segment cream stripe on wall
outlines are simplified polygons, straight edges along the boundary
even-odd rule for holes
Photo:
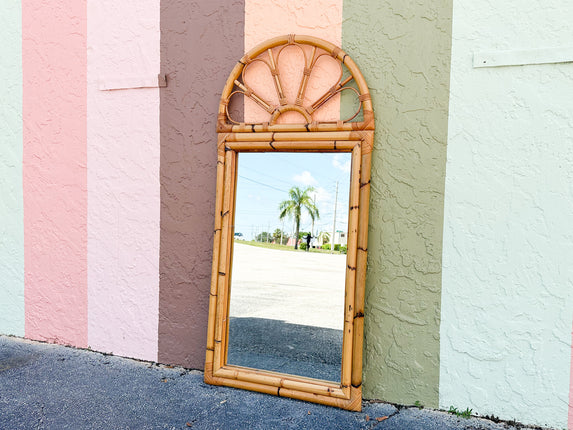
[[[572,326],[571,343],[571,362],[570,375],[569,398],[569,402],[568,423],[569,429],[573,429],[573,328]]]
[[[482,414],[494,414],[504,419],[517,418],[523,422],[562,428],[567,426],[571,363],[571,337],[573,298],[573,224],[570,219],[573,212],[573,130],[573,67],[569,64],[524,65],[515,67],[473,68],[475,52],[529,50],[570,44],[570,18],[573,14],[573,3],[567,0],[551,0],[539,8],[534,3],[525,8],[502,2],[477,2],[470,0],[456,0],[454,9],[452,61],[444,240],[444,260],[441,340],[440,407],[469,407]]]
[[[159,0],[123,0],[119,2],[108,0],[89,0],[88,5],[88,216],[88,344],[94,349],[156,362],[158,346],[159,270],[159,216],[160,200],[159,177],[159,91],[157,77],[159,70]],[[141,88],[141,77],[156,83],[156,88]],[[116,86],[119,80],[123,89],[107,91],[99,89]]]
[[[24,241],[23,218],[22,161],[22,51],[21,6],[19,1],[12,1],[2,6],[0,18],[0,73],[4,77],[0,90],[0,164],[0,333],[10,334],[20,336],[24,336]]]

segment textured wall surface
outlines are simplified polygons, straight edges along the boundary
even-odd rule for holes
[[[342,0],[279,0],[271,2],[263,0],[245,0],[245,52],[268,39],[285,34],[294,34],[309,35],[322,38],[340,47],[341,44]],[[288,102],[294,104],[304,68],[304,58],[298,48],[286,48],[279,58],[281,80]],[[314,72],[309,79],[304,105],[310,104],[320,97],[338,81],[340,70],[336,62],[324,56],[317,64]],[[260,94],[278,105],[278,97],[275,92],[272,77],[267,68],[258,63],[254,63],[248,67],[246,77],[250,86]],[[340,97],[336,96],[315,113],[315,120],[339,120]],[[249,99],[245,100],[245,121],[264,122],[268,121],[268,114]],[[300,121],[295,113],[290,121]],[[312,78],[321,75],[321,80]],[[310,57],[310,49],[306,52]]]
[[[87,21],[85,0],[43,0],[22,3],[23,117],[23,170],[25,257],[25,331],[27,337],[84,347],[87,346],[87,238],[86,110],[86,45]]]
[[[568,423],[569,429],[573,429],[573,328],[572,328],[571,351],[571,365],[570,376],[569,399],[569,406]]]
[[[451,31],[451,0],[437,2],[367,1],[344,0],[343,47],[359,65],[371,89],[376,119],[376,135],[373,155],[365,319],[364,397],[409,404],[419,401],[428,406],[437,406],[438,402],[442,227],[448,104]]]
[[[3,333],[24,336],[24,244],[22,178],[22,104],[21,7],[19,2],[11,2],[7,5],[3,5],[0,21],[0,72],[4,77],[3,84],[0,88],[0,166],[0,331]]]
[[[0,15],[0,69],[6,76],[0,97],[0,331],[194,368],[203,368],[211,268],[216,164],[215,125],[220,94],[227,76],[244,51],[272,36],[288,33],[311,34],[341,45],[359,65],[371,89],[377,123],[373,159],[364,361],[364,396],[394,402],[466,409],[530,423],[573,428],[573,225],[573,67],[571,63],[473,69],[473,52],[568,46],[573,5],[566,0],[498,2],[455,0],[452,26],[452,0],[429,3],[391,0],[272,0],[154,0],[134,1],[40,0],[33,2],[10,2]],[[134,88],[151,81],[159,71],[167,75],[167,88]],[[290,50],[288,73],[300,73],[296,52]],[[329,117],[338,118],[338,98],[325,111]],[[123,90],[101,91],[120,83]]]
[[[573,63],[472,69],[473,52],[569,46],[571,42],[570,18],[573,14],[573,4],[568,0],[504,2],[455,0],[454,13],[444,244],[441,344],[440,406],[469,407],[482,414],[494,414],[506,419],[518,417],[521,421],[564,428],[567,424],[573,299],[573,223]]]
[[[201,369],[204,364],[213,239],[216,171],[216,118],[221,91],[228,75],[243,52],[244,1],[206,0],[197,1],[167,0],[161,2],[161,71],[167,75],[168,87],[161,90],[160,106],[161,148],[160,172],[161,190],[160,293],[159,316],[159,360]]]
[[[121,355],[157,361],[159,273],[159,215],[160,199],[159,176],[159,88],[131,88],[101,92],[100,85],[108,86],[119,80],[125,86],[137,86],[140,77],[158,80],[159,66],[159,0],[95,1],[88,2],[88,121],[87,125],[88,183],[88,341],[91,348]]]

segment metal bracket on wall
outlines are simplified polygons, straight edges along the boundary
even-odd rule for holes
[[[101,77],[98,81],[98,87],[100,91],[121,90],[128,89],[151,88],[161,88],[167,86],[166,74],[158,74],[155,76],[143,76],[113,77]]]
[[[473,68],[512,66],[525,65],[573,62],[573,47],[561,47],[559,48],[529,49],[530,50],[516,50],[496,51],[478,52],[474,53]]]

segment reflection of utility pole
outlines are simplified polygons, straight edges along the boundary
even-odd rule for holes
[[[312,238],[314,235],[314,218],[312,218],[311,236]],[[316,207],[316,194],[314,194],[314,207]]]
[[[280,245],[283,245],[283,239],[284,223],[284,219],[283,217],[282,223],[281,234],[280,241]]]
[[[336,184],[335,203],[334,208],[333,225],[331,241],[331,248],[330,253],[332,254],[334,251],[334,241],[336,229],[336,218],[337,204],[338,186],[338,182],[337,180]]]
[[[268,222],[268,226],[267,237],[267,243],[269,243],[270,229],[270,222]]]

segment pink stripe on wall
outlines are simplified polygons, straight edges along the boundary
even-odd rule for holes
[[[88,250],[89,345],[94,349],[156,362],[158,349],[160,188],[159,183],[159,88],[138,88],[144,83],[150,84],[157,83],[160,62],[159,47],[160,31],[159,22],[159,0],[102,0],[89,3],[88,42]],[[106,91],[100,88],[119,88],[123,89]]]
[[[86,0],[22,1],[23,122],[23,162],[25,273],[25,337],[83,347],[87,346],[87,299],[86,250],[87,244],[86,221],[87,202],[86,183]]]
[[[573,327],[572,329],[572,333],[571,354],[571,359],[570,382],[570,387],[569,402],[568,425],[568,429],[573,430]]]
[[[338,46],[342,44],[342,0],[279,0],[271,2],[264,0],[245,0],[245,52],[268,39],[285,34],[302,34],[322,38]],[[280,57],[281,80],[289,103],[293,104],[304,67],[303,57],[296,48],[287,48]],[[317,76],[321,77],[320,81],[310,78],[305,105],[312,103],[338,81],[340,70],[336,62],[332,59],[324,57],[317,64]],[[246,73],[246,80],[255,91],[273,104],[278,103],[278,98],[274,93],[274,86],[270,73],[261,63],[255,62]],[[316,112],[313,119],[323,121],[338,120],[340,115],[340,97],[336,96]],[[268,114],[249,99],[245,99],[245,121],[263,122],[268,121]],[[298,117],[293,119],[294,113],[289,121],[299,121]]]

